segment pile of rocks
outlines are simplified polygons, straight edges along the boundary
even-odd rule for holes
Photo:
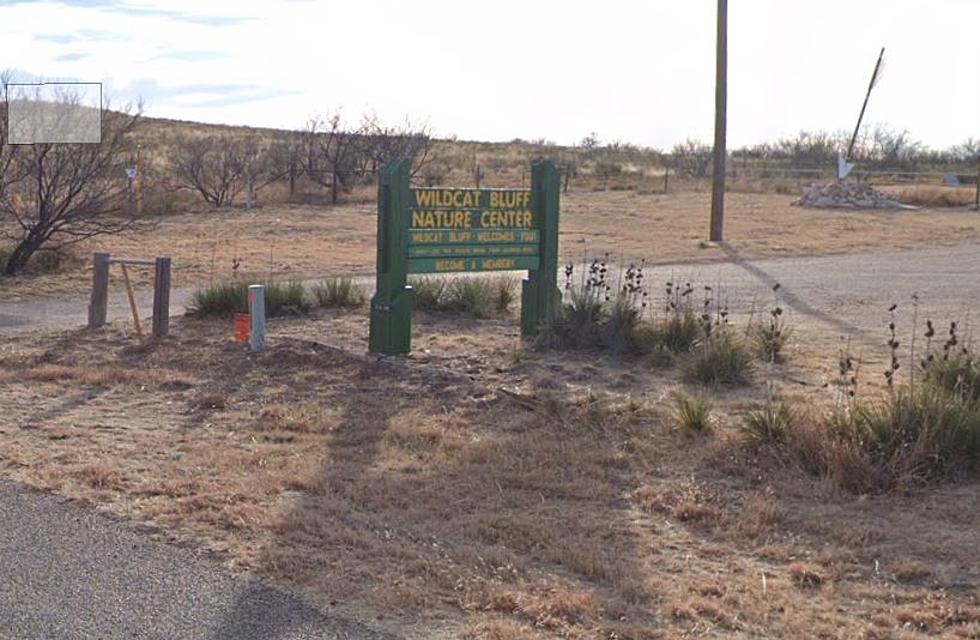
[[[915,209],[896,200],[866,184],[850,183],[832,183],[823,185],[814,185],[805,191],[799,200],[793,202],[792,205],[810,208],[867,209]]]

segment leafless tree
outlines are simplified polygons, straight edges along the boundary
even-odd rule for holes
[[[301,138],[291,133],[273,141],[265,151],[261,174],[264,178],[263,186],[288,177],[289,181],[289,195],[291,199],[294,194],[295,188],[295,181],[303,167],[305,154],[304,145]]]
[[[429,127],[424,124],[415,123],[408,119],[400,126],[393,126],[382,123],[374,114],[364,116],[360,130],[361,134],[360,138],[365,172],[373,174],[385,163],[397,157],[409,158],[413,161],[410,176],[414,176],[433,160],[432,153],[433,141]]]
[[[683,143],[675,145],[672,154],[677,172],[692,178],[704,178],[709,175],[712,162],[712,147],[695,140],[688,139]]]
[[[229,203],[244,189],[248,186],[248,174],[250,165],[258,154],[258,149],[253,141],[214,136],[216,137],[185,137],[179,140],[171,160],[171,172],[178,187],[197,191],[207,203],[220,207]]]
[[[135,220],[121,215],[126,187],[124,169],[130,146],[130,136],[141,115],[142,105],[128,106],[119,111],[110,111],[107,104],[103,114],[101,144],[45,143],[29,145],[8,145],[6,139],[0,140],[0,217],[5,223],[3,237],[15,243],[3,269],[6,275],[14,275],[23,270],[32,256],[43,247],[61,246],[96,236],[117,233],[133,226]]]
[[[359,136],[362,130],[347,128],[339,111],[326,118],[314,117],[308,123],[306,133],[306,157],[305,170],[309,178],[315,182],[330,189],[331,203],[336,204],[339,200],[340,193],[349,191],[352,184],[352,178],[358,170],[361,151]]]

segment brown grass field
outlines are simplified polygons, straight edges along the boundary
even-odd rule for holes
[[[737,435],[740,417],[767,395],[760,376],[747,390],[713,392],[717,412],[711,433],[681,432],[672,418],[678,368],[641,359],[533,350],[520,342],[515,317],[484,320],[417,313],[412,359],[380,361],[362,354],[368,324],[363,310],[272,322],[269,350],[256,356],[230,340],[227,322],[182,318],[164,343],[140,346],[121,329],[19,335],[0,346],[0,381],[6,418],[0,430],[0,471],[11,477],[160,527],[161,533],[220,551],[229,564],[312,595],[324,608],[420,638],[577,638],[774,637],[873,638],[980,637],[977,482],[921,487],[871,497],[841,491],[827,478],[809,476],[776,451],[745,449]],[[836,361],[826,345],[801,332],[785,363],[767,374],[779,395],[817,415],[831,407]]]

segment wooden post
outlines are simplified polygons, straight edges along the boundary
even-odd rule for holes
[[[669,164],[665,163],[664,170],[664,194],[667,194],[669,190]]]
[[[725,182],[727,110],[727,0],[718,0],[717,18],[716,85],[715,123],[712,199],[710,231],[710,240],[714,242],[723,242],[723,231]]]
[[[171,257],[158,257],[155,261],[154,294],[153,303],[152,334],[154,338],[163,338],[168,334],[169,326],[169,310],[171,275]]]
[[[93,259],[93,285],[88,313],[88,328],[99,328],[106,323],[109,270],[109,253],[95,252]]]
[[[136,176],[135,180],[136,214],[141,216],[143,214],[145,190],[145,183],[143,175],[143,170],[141,152],[141,145],[137,145],[136,160]]]
[[[136,332],[138,338],[142,343],[143,337],[142,327],[140,323],[139,314],[128,274],[128,269],[126,263],[120,264],[123,276],[124,285],[130,306]]]

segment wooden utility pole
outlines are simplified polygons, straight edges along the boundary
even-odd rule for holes
[[[710,236],[712,242],[723,242],[723,230],[725,182],[727,106],[727,0],[718,0],[717,17],[716,85],[715,108],[715,131],[713,155],[713,179]]]

